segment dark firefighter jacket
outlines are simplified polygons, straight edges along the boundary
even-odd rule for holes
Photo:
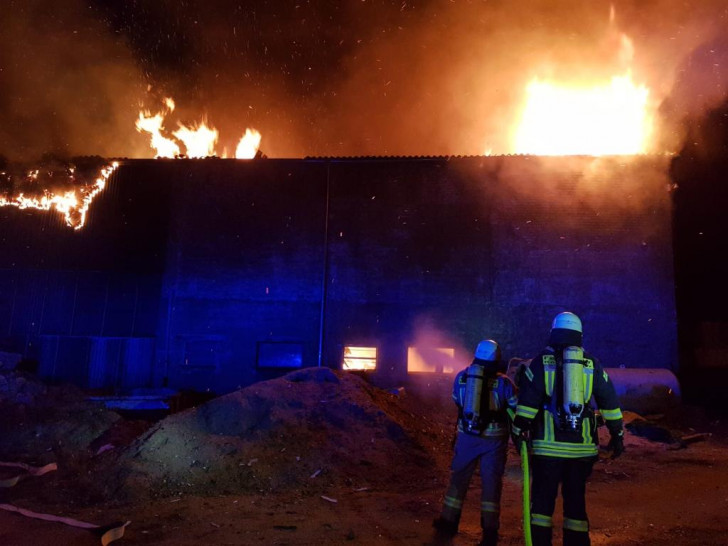
[[[531,434],[534,455],[563,458],[582,458],[593,457],[598,454],[598,438],[596,428],[596,418],[591,403],[592,398],[605,420],[610,430],[622,430],[622,415],[617,394],[611,381],[599,362],[588,354],[584,353],[583,379],[584,383],[585,407],[580,429],[573,430],[560,426],[560,420],[563,386],[563,377],[560,359],[552,348],[548,347],[545,351],[531,361],[530,365],[522,370],[522,375],[518,381],[519,393],[516,415],[532,421]]]

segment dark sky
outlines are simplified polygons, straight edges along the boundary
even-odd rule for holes
[[[481,154],[488,147],[497,153],[508,152],[508,131],[527,82],[536,76],[557,78],[608,77],[626,69],[618,54],[619,35],[624,32],[634,41],[633,76],[647,85],[669,124],[662,134],[672,146],[683,137],[678,122],[687,114],[697,116],[726,97],[728,46],[720,39],[728,22],[724,1],[617,0],[612,23],[608,3],[579,1],[385,0],[310,1],[268,0],[8,0],[0,13],[0,153],[12,159],[31,159],[47,152],[72,155],[151,157],[146,138],[133,128],[140,108],[160,109],[162,96],[172,96],[179,107],[168,124],[206,120],[220,130],[222,146],[232,148],[248,126],[263,132],[262,149],[271,157],[302,157],[308,155],[411,155]]]

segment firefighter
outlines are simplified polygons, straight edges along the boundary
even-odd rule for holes
[[[531,533],[534,546],[550,546],[552,542],[552,520],[559,483],[561,487],[563,502],[563,545],[568,546],[590,546],[589,525],[586,510],[585,493],[586,481],[598,456],[598,439],[593,400],[606,422],[611,438],[609,446],[614,459],[623,452],[623,421],[618,399],[613,385],[599,361],[582,350],[582,323],[578,316],[570,312],[564,312],[557,315],[553,321],[548,346],[523,369],[518,380],[519,398],[513,425],[513,437],[519,451],[521,441],[528,441],[532,454]]]
[[[479,464],[482,485],[481,508],[482,546],[496,545],[498,538],[500,503],[503,476],[505,468],[509,435],[509,418],[506,410],[514,411],[516,406],[515,387],[509,378],[501,372],[502,363],[499,345],[494,340],[485,340],[478,343],[472,364],[458,373],[455,377],[452,396],[458,408],[457,431],[451,468],[451,476],[440,516],[433,522],[438,542],[452,537],[457,533],[463,504],[473,473]]]

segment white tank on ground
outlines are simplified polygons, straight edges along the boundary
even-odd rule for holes
[[[604,368],[614,385],[620,401],[621,409],[635,412],[642,415],[665,412],[681,403],[681,392],[678,380],[673,371],[663,368]],[[512,358],[508,363],[507,375],[515,381],[518,368],[523,365],[528,366],[531,359]]]
[[[660,413],[681,404],[681,393],[678,379],[672,371],[664,368],[605,368],[606,371],[614,385],[620,400],[622,409],[636,412],[643,415],[653,413]]]

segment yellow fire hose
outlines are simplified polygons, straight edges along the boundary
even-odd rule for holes
[[[522,495],[523,503],[523,525],[524,541],[526,546],[532,546],[531,527],[530,496],[530,477],[528,449],[526,441],[522,441],[520,451],[523,479]]]

